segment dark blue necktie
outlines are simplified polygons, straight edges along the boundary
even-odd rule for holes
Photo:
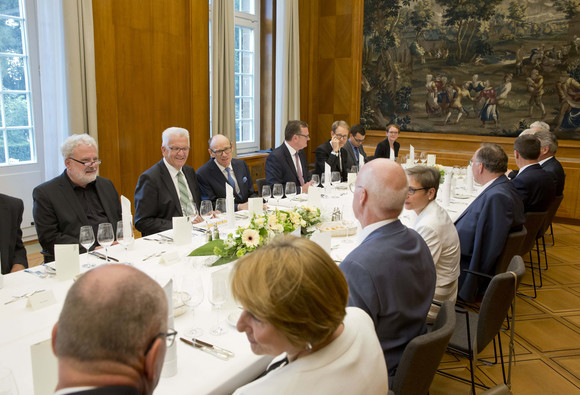
[[[355,147],[353,144],[353,149],[355,157],[355,163],[357,163],[358,165],[359,160],[359,156],[358,147]]]
[[[237,195],[238,194],[240,193],[236,190],[236,185],[232,175],[231,173],[231,169],[229,167],[225,169],[227,173],[227,179],[229,184],[231,185]]]

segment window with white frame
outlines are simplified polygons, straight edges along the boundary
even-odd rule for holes
[[[235,110],[235,130],[237,149],[238,153],[245,153],[260,150],[259,93],[260,73],[259,69],[260,47],[259,0],[232,0],[234,4],[234,52]],[[210,86],[210,103],[213,90]],[[210,77],[212,64],[210,60]],[[210,27],[211,25],[211,9],[210,11]],[[210,49],[211,47],[211,33],[210,35]]]
[[[27,43],[27,37],[25,8],[22,0],[0,0],[0,140],[0,166],[11,166],[36,162],[36,158],[31,94],[29,53]]]

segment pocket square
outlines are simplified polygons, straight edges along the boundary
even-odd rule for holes
[[[245,183],[247,182],[247,177],[244,176],[242,180],[244,184]]]

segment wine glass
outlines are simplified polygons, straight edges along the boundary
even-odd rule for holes
[[[267,204],[269,199],[270,199],[272,193],[271,188],[269,185],[263,185],[261,193],[262,193],[262,197],[265,203]]]
[[[359,168],[357,165],[353,165],[350,170],[350,173],[354,173],[358,174]]]
[[[204,220],[205,222],[206,227],[209,227],[208,220],[211,218],[213,209],[211,200],[202,200],[201,203],[199,213]]]
[[[318,187],[320,183],[320,176],[317,174],[313,174],[311,178],[311,179],[313,182],[314,183],[313,186]]]
[[[195,202],[192,201],[191,204],[191,211],[187,217],[189,221],[189,222],[193,224],[198,216],[199,215],[197,207],[195,203]]]
[[[350,237],[349,231],[350,233],[350,228],[352,228],[354,224],[354,221],[347,219],[343,217],[341,223],[345,228],[345,240],[341,243],[348,244],[349,244],[353,242]]]
[[[276,200],[277,201],[277,205],[279,205],[279,202],[282,197],[284,193],[284,189],[282,184],[274,184],[273,189],[273,196]]]
[[[97,240],[100,246],[105,248],[105,257],[107,262],[109,261],[108,256],[108,247],[111,246],[115,239],[115,235],[113,229],[112,224],[108,223],[102,223],[98,225]]]
[[[421,152],[420,155],[420,161],[423,165],[424,164],[427,162],[427,153],[425,152]]]
[[[125,251],[125,259],[128,263],[127,255],[128,257],[128,247],[132,244],[134,240],[134,236],[133,227],[129,226],[126,230],[124,226],[123,220],[117,221],[117,241],[124,247]]]
[[[180,298],[183,303],[191,310],[195,317],[195,307],[199,306],[202,302],[204,297],[204,292],[202,280],[200,274],[197,272],[192,271],[185,274],[182,279]],[[186,335],[190,338],[197,338],[204,333],[203,329],[194,327],[186,331]]]
[[[335,185],[341,182],[341,176],[340,172],[336,171],[333,171],[331,174],[331,185]]]
[[[287,182],[285,188],[285,197],[291,200],[296,196],[296,184],[293,182]]]
[[[226,329],[220,325],[220,318],[221,306],[226,302],[227,296],[227,278],[222,272],[216,272],[211,275],[209,298],[210,303],[214,306],[217,311],[217,321],[215,325],[210,329],[210,333],[215,336],[221,335],[225,333]]]
[[[226,218],[227,211],[226,200],[225,198],[218,198],[216,199],[215,210],[216,216],[222,220]]]
[[[89,251],[90,247],[94,244],[95,240],[94,232],[92,226],[82,226],[80,229],[79,242],[86,250],[87,257],[86,258],[86,264],[82,266],[86,268],[91,268],[96,266],[89,263]]]

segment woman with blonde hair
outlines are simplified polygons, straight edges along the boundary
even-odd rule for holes
[[[315,393],[383,394],[388,390],[388,377],[383,354],[371,318],[361,309],[354,307],[346,308],[348,297],[348,287],[342,272],[326,252],[314,242],[292,236],[280,236],[256,251],[239,259],[234,268],[232,282],[232,295],[244,308],[236,327],[241,332],[245,332],[253,352],[258,355],[272,355],[277,356],[264,374],[254,381],[238,389],[234,394]]]

